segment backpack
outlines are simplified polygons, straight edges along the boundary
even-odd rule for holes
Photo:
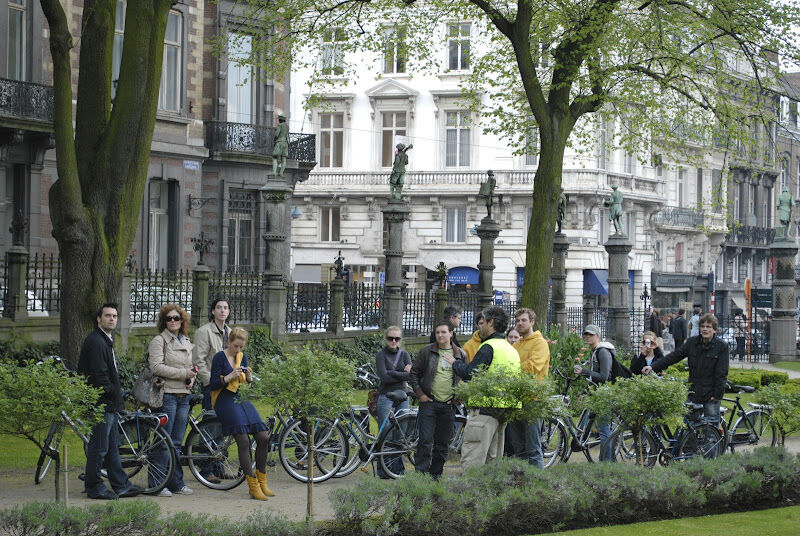
[[[608,382],[614,383],[619,378],[631,378],[633,375],[630,369],[621,363],[616,356],[616,349],[610,345],[602,347],[606,349],[611,353],[612,361]]]

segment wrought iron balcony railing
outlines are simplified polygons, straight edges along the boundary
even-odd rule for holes
[[[30,119],[48,122],[53,122],[53,110],[54,104],[52,87],[33,83],[0,78],[0,116],[24,119]]]
[[[270,126],[214,121],[209,121],[207,125],[207,141],[209,149],[215,153],[240,153],[264,156],[272,156],[275,128]],[[306,134],[290,133],[289,140],[289,158],[302,162],[312,162],[316,161],[315,153],[316,149],[315,134]]]
[[[752,226],[740,226],[734,225],[726,236],[725,242],[746,245],[770,245],[774,240],[775,230],[771,228],[758,227]]]
[[[656,225],[687,227],[695,228],[704,225],[704,214],[694,209],[674,206],[668,206],[656,213],[655,218]]]

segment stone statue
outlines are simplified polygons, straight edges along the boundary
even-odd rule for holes
[[[402,143],[397,143],[396,150],[397,148],[389,181],[390,185],[390,199],[400,200],[403,186],[406,166],[409,162],[407,152],[408,151],[413,148],[413,144],[407,147]]]
[[[566,216],[567,198],[564,192],[563,188],[561,188],[558,200],[557,211],[557,233],[561,233],[564,220]]]
[[[289,131],[285,115],[278,115],[278,121],[279,123],[275,130],[273,152],[273,175],[283,176],[288,156]],[[278,167],[280,163],[280,169]]]
[[[618,191],[618,185],[615,184],[611,186],[613,191],[610,196],[603,201],[603,206],[609,207],[609,220],[613,223],[615,231],[614,236],[625,236],[622,225],[622,208],[623,194]]]
[[[334,260],[334,263],[336,275],[337,278],[343,278],[345,270],[344,269],[344,259],[341,254],[341,249],[337,256]]]
[[[485,183],[481,183],[479,191],[479,196],[484,197],[487,210],[488,219],[492,217],[493,194],[496,187],[496,181],[492,170],[489,170],[487,174],[488,177]]]
[[[778,212],[779,226],[776,233],[779,238],[789,238],[792,218],[792,207],[794,206],[795,202],[788,190],[788,188],[784,187],[780,196],[779,194],[777,208]]]

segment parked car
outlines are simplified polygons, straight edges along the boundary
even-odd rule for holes
[[[42,301],[38,298],[32,290],[26,290],[27,304],[26,308],[29,317],[48,317],[49,313],[46,309],[46,307]],[[0,311],[5,311],[5,297],[6,293],[4,288],[0,288]]]
[[[763,331],[755,328],[751,328],[751,337],[750,341],[751,347],[751,352],[758,353],[765,352],[768,348],[768,342],[765,337]],[[727,344],[732,354],[736,347],[735,332],[735,328],[731,327],[724,329],[721,335],[717,335]]]

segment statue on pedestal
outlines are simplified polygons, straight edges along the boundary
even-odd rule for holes
[[[279,123],[275,130],[273,150],[273,175],[283,176],[288,156],[289,131],[285,115],[278,115],[278,121]],[[280,163],[280,169],[278,167]]]
[[[337,256],[334,260],[334,263],[336,275],[337,278],[342,279],[344,276],[345,271],[344,268],[344,259],[341,254],[341,250],[340,249]]]
[[[397,151],[396,151],[391,174],[389,179],[390,187],[390,199],[400,200],[403,186],[406,166],[409,162],[407,154],[407,151],[413,148],[413,143],[407,147],[402,143],[398,143],[396,147]]]
[[[496,181],[492,170],[489,170],[487,174],[488,177],[486,182],[482,183],[479,190],[479,196],[484,197],[487,210],[487,214],[490,220],[492,216],[491,214],[493,202],[493,194],[496,187]]]
[[[622,225],[622,208],[623,194],[618,191],[618,185],[615,184],[611,186],[613,191],[610,196],[603,201],[603,207],[609,207],[609,221],[613,223],[615,231],[613,236],[625,236]]]
[[[779,226],[776,230],[776,234],[778,238],[790,238],[790,230],[792,218],[792,208],[795,203],[787,187],[783,187],[782,192],[778,198],[777,208],[778,212]]]
[[[561,233],[564,220],[566,216],[567,198],[564,192],[563,188],[561,188],[558,200],[557,209],[557,233]]]

